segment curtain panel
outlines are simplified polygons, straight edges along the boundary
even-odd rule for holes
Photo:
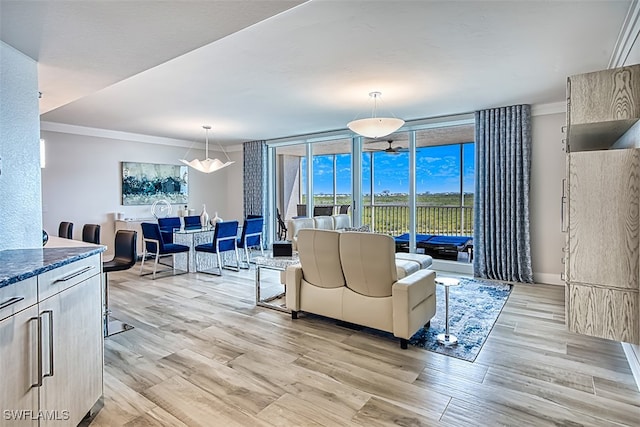
[[[531,109],[529,105],[512,106],[479,111],[475,112],[475,132],[476,164],[474,210],[474,276],[498,280],[529,283],[533,282],[530,245],[529,196],[531,152]]]
[[[266,216],[267,156],[267,147],[265,141],[251,141],[243,143],[243,181],[244,215],[245,219],[248,215],[260,215],[265,218],[264,225],[264,236],[268,236],[271,225]]]

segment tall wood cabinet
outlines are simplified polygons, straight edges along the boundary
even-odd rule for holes
[[[569,329],[578,333],[638,344],[640,338],[640,148],[609,149],[640,118],[640,65],[574,76],[568,79],[567,147],[568,215],[566,263],[566,321]]]

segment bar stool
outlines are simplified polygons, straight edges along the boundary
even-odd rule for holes
[[[121,271],[129,269],[136,263],[137,259],[137,232],[133,230],[118,230],[115,237],[114,256],[112,260],[103,262],[103,271],[105,274],[105,303],[104,326],[104,337],[108,337],[134,328],[132,326],[119,321],[110,321],[109,296],[109,291],[108,272]]]

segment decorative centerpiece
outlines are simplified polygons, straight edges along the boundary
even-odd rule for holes
[[[206,227],[209,223],[209,215],[206,210],[206,206],[207,205],[203,204],[203,209],[201,214],[200,217],[201,226],[204,227]]]

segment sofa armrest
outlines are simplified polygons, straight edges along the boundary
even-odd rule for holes
[[[302,278],[303,277],[301,264],[297,264],[288,267],[286,271],[286,307],[293,311],[300,311],[300,290]]]
[[[408,339],[424,325],[428,322],[435,313],[435,279],[436,273],[432,270],[426,269],[422,269],[396,282],[392,286],[393,324],[394,335],[401,338]]]

